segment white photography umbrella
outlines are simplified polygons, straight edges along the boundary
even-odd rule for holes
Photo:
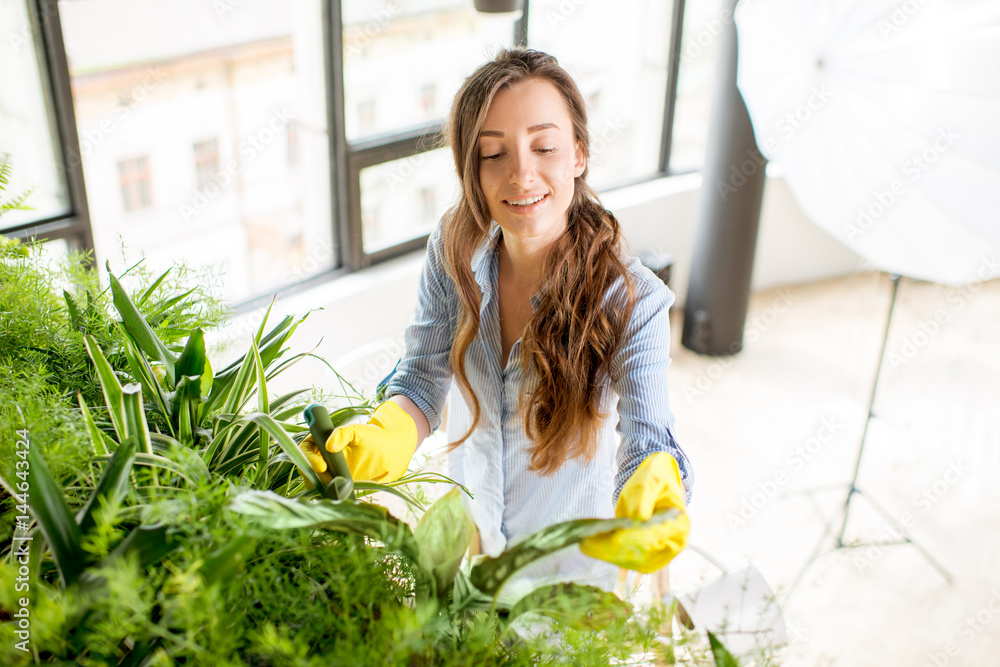
[[[953,285],[1000,276],[1000,42],[1000,1],[985,0],[742,0],[735,11],[739,42],[738,86],[747,105],[760,151],[776,165],[807,216],[876,267],[886,272]]]

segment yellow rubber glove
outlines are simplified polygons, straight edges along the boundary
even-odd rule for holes
[[[417,430],[413,419],[393,401],[386,401],[377,407],[367,424],[353,424],[334,429],[325,443],[326,450],[333,453],[343,451],[348,466],[354,479],[381,482],[391,482],[403,476],[415,451],[417,443]],[[324,484],[329,484],[332,478],[327,469],[327,465],[312,438],[308,436],[300,444],[300,448]]]
[[[682,513],[677,518],[649,528],[621,529],[587,538],[580,543],[580,550],[587,555],[644,573],[651,573],[665,566],[685,547],[690,526],[688,517],[684,511],[684,494],[677,463],[673,456],[664,451],[649,455],[625,483],[616,506],[616,517],[648,520],[655,511],[677,507]]]

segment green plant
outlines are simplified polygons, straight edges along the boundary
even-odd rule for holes
[[[503,594],[505,584],[520,567],[586,536],[633,522],[581,521],[549,527],[494,559],[464,560],[472,531],[456,488],[435,503],[413,528],[371,501],[373,492],[393,493],[415,505],[420,494],[405,485],[448,480],[418,471],[389,486],[354,480],[359,501],[334,501],[304,483],[316,477],[296,445],[307,430],[298,419],[307,391],[272,398],[267,382],[306,355],[286,355],[289,339],[301,320],[286,318],[266,333],[263,322],[242,358],[216,373],[206,354],[201,327],[177,329],[187,290],[161,298],[168,311],[152,307],[153,293],[164,285],[160,279],[131,297],[114,275],[107,290],[119,320],[100,312],[101,291],[82,309],[68,298],[50,300],[52,321],[75,322],[90,308],[99,327],[69,325],[65,331],[94,365],[93,401],[70,393],[52,373],[30,374],[27,365],[8,385],[20,392],[6,404],[0,395],[0,428],[26,429],[33,444],[22,455],[30,474],[30,516],[19,503],[21,477],[12,465],[0,475],[6,560],[0,567],[0,662],[7,664],[48,661],[86,665],[233,664],[284,665],[338,664],[453,665],[605,664],[643,652],[670,653],[656,637],[666,612],[632,615],[630,607],[603,590],[568,584],[544,588],[516,601]],[[32,655],[15,650],[13,612],[18,608],[12,538],[35,537],[30,566]],[[333,413],[334,424],[371,409],[363,400]],[[517,630],[526,626],[543,630],[525,636]]]
[[[0,200],[0,216],[12,210],[31,210],[31,208],[23,204],[30,195],[33,189],[28,190],[8,201]],[[0,192],[3,192],[9,184],[10,175],[12,170],[13,157],[8,153],[0,153]]]

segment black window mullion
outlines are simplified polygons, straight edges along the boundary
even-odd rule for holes
[[[43,60],[40,71],[48,80],[43,82],[43,86],[48,92],[56,127],[55,137],[59,157],[58,170],[66,179],[71,211],[69,215],[26,223],[3,231],[8,236],[68,240],[80,249],[93,250],[93,240],[73,103],[69,72],[56,0],[39,0],[27,3],[33,25],[38,26],[40,54]]]
[[[441,134],[441,124],[434,124],[350,145],[347,166],[349,189],[349,215],[352,227],[358,230],[358,239],[361,245],[360,260],[362,267],[424,247],[426,240],[426,235],[371,253],[364,252],[363,246],[360,174],[363,169],[420,154],[438,147],[434,139]]]
[[[356,270],[362,266],[362,242],[360,220],[356,226],[350,212],[351,195],[349,186],[348,147],[346,136],[344,78],[342,0],[328,0],[324,5],[324,10],[328,15],[323,22],[325,28],[324,45],[327,50],[327,100],[330,141],[331,207],[334,238],[338,240],[338,248],[341,266],[348,270]]]
[[[670,43],[663,125],[661,137],[661,146],[659,168],[661,174],[669,174],[670,155],[672,144],[672,138],[678,83],[682,41],[685,0],[674,0],[672,16]]]

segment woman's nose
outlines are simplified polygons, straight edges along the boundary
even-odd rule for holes
[[[536,166],[534,158],[530,151],[514,151],[512,157],[511,166],[510,181],[512,184],[523,185],[534,182],[536,174]]]

